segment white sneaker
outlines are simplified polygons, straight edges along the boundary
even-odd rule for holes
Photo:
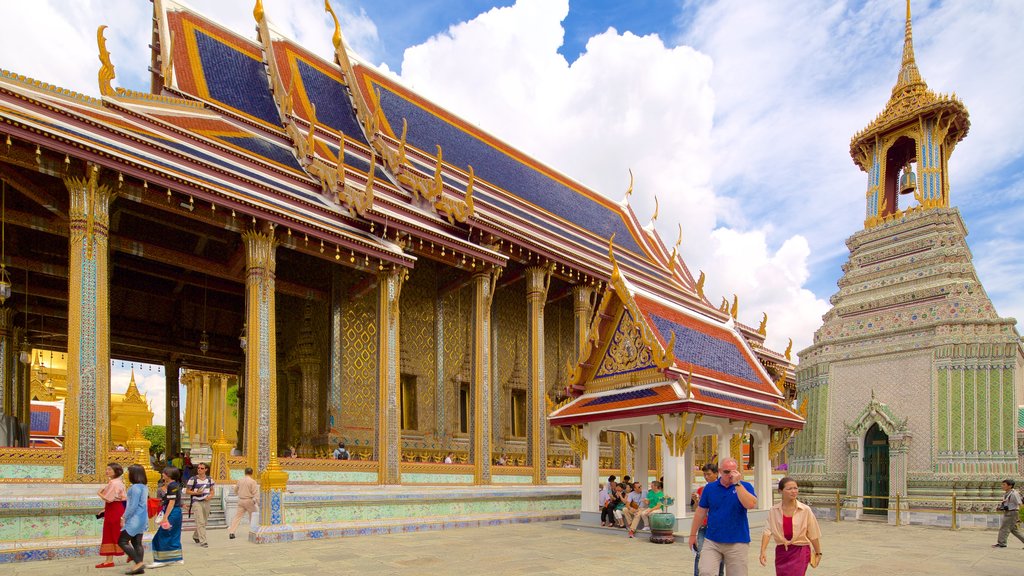
[[[153,563],[147,564],[144,568],[151,569],[158,569],[166,566],[168,564],[164,563],[160,563],[154,562]]]

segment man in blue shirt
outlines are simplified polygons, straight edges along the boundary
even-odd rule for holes
[[[689,544],[693,549],[696,545],[697,532],[707,518],[706,535],[699,565],[700,576],[715,576],[718,572],[720,561],[724,561],[727,574],[731,576],[747,576],[747,562],[750,534],[747,510],[757,507],[757,498],[752,485],[744,480],[736,459],[726,458],[719,463],[719,480],[705,485],[692,523]]]

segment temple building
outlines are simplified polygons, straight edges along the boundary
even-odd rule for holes
[[[910,6],[908,1],[902,63],[891,96],[882,113],[850,141],[852,160],[867,174],[865,227],[847,239],[850,255],[822,326],[815,333],[812,345],[800,352],[796,391],[808,400],[807,429],[793,442],[790,472],[811,484],[813,494],[846,494],[849,515],[888,514],[891,523],[899,506],[905,521],[949,524],[949,495],[954,491],[962,498],[999,498],[1001,479],[1019,476],[1024,448],[1018,432],[1018,406],[1024,403],[1024,353],[1014,319],[999,317],[978,278],[966,240],[967,229],[959,211],[951,202],[950,158],[957,144],[968,134],[968,110],[959,98],[930,91],[918,70],[913,49]],[[959,515],[961,525],[998,523],[998,517],[970,514],[969,509]],[[937,505],[947,512],[933,512]]]
[[[576,518],[595,504],[597,478],[611,474],[668,479],[677,500],[689,493],[692,465],[745,452],[763,491],[771,480],[771,460],[803,425],[790,355],[766,349],[767,316],[757,329],[738,322],[738,301],[714,305],[680,256],[681,237],[669,247],[654,230],[657,212],[645,223],[624,200],[606,199],[421,97],[350,53],[335,17],[333,61],[324,60],[270,28],[261,1],[254,2],[255,37],[244,37],[171,0],[154,0],[150,94],[119,88],[102,27],[97,31],[99,98],[88,97],[10,72],[0,71],[0,177],[4,185],[5,271],[0,286],[0,416],[3,444],[21,446],[28,367],[17,351],[44,337],[68,354],[63,448],[0,448],[0,499],[19,498],[19,483],[58,482],[69,498],[91,499],[108,461],[142,461],[143,438],[129,440],[130,453],[113,453],[109,357],[165,366],[167,416],[180,414],[179,370],[187,387],[184,430],[168,425],[168,453],[186,444],[208,446],[214,479],[223,487],[252,466],[262,486],[259,526],[248,539],[261,542]],[[55,554],[39,530],[12,551],[0,543],[0,562]],[[87,539],[94,524],[79,521],[94,510],[83,504],[81,514],[61,513],[62,534]],[[345,443],[352,459],[331,459],[336,444]],[[39,512],[27,504],[6,513],[28,517]],[[679,519],[689,515],[684,498],[673,510]]]

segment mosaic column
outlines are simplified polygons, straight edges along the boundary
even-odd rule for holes
[[[472,314],[473,342],[471,395],[472,403],[470,458],[474,463],[474,483],[479,484],[489,484],[491,480],[491,457],[492,453],[491,432],[492,415],[491,410],[491,309],[496,281],[501,272],[500,268],[495,267],[490,270],[474,274],[472,283],[474,296]]]
[[[527,457],[532,467],[533,483],[538,485],[547,483],[547,462],[548,432],[546,403],[544,327],[544,311],[552,270],[550,266],[530,266],[526,272],[528,312],[529,356],[529,371],[530,384],[527,390],[528,416],[530,431],[530,441],[527,447]]]
[[[13,324],[14,310],[6,307],[0,307],[0,423],[3,423],[7,416],[12,415],[12,400],[13,396],[10,381],[12,381],[13,364],[15,360],[15,356],[13,352],[16,348],[16,342],[13,332]]]
[[[636,438],[636,448],[634,452],[635,463],[634,467],[635,471],[634,478],[634,482],[639,481],[643,490],[646,491],[648,488],[650,465],[650,434],[647,426],[640,426]]]
[[[340,266],[335,266],[332,270],[332,286],[330,316],[330,377],[328,393],[327,426],[328,433],[340,430],[342,421],[343,347],[344,338],[343,323],[345,292],[342,288],[342,270]],[[332,444],[338,441],[337,437],[329,436],[327,441]]]
[[[172,363],[165,363],[163,366],[165,374],[165,407],[166,411],[165,432],[165,440],[166,452],[169,458],[176,456],[181,450],[181,434],[180,397],[177,365]]]
[[[378,482],[382,484],[400,484],[401,429],[399,397],[400,363],[400,322],[399,304],[402,285],[407,276],[407,270],[396,267],[379,274],[378,327],[378,423],[376,432],[378,468]]]
[[[245,448],[246,414],[246,402],[245,400],[246,392],[244,368],[238,375],[238,390],[237,395],[238,401],[237,412],[238,416],[237,423],[237,446],[240,452],[244,453]]]
[[[285,519],[284,496],[286,491],[288,475],[280,466],[275,451],[270,451],[267,465],[260,477],[259,483],[260,489],[259,527],[256,531],[249,530],[249,538],[250,542],[264,543],[288,541],[293,539],[293,534],[285,525]]]
[[[242,235],[246,247],[247,347],[245,362],[246,386],[246,418],[245,451],[249,466],[259,474],[267,470],[277,450],[277,420],[275,290],[275,251],[277,242],[272,233],[249,231]],[[264,509],[260,517],[270,514],[270,510]]]
[[[308,300],[304,306],[303,321],[298,344],[300,376],[301,380],[299,385],[300,397],[300,454],[304,457],[313,457],[315,453],[315,444],[319,431],[319,413],[320,409],[319,394],[320,364],[316,357],[312,325],[312,305]]]
[[[218,440],[226,434],[227,418],[229,410],[227,398],[227,393],[229,385],[229,380],[227,376],[221,374],[220,381],[218,407],[219,416],[217,430],[217,436]]]
[[[65,177],[64,182],[70,197],[69,223],[70,229],[67,388],[64,417],[64,481],[71,483],[91,483],[103,480],[109,446],[110,374],[109,340],[110,336],[108,241],[109,206],[113,191],[108,186],[99,184],[99,166],[88,165],[86,177]]]

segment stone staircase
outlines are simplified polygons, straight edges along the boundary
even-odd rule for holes
[[[216,494],[211,501],[211,505],[210,514],[207,521],[207,530],[227,529],[228,525],[226,514],[223,490],[218,489]],[[188,497],[186,496],[183,510],[182,525],[181,531],[184,539],[186,533],[190,533],[195,530],[195,516],[189,516],[188,511]]]

